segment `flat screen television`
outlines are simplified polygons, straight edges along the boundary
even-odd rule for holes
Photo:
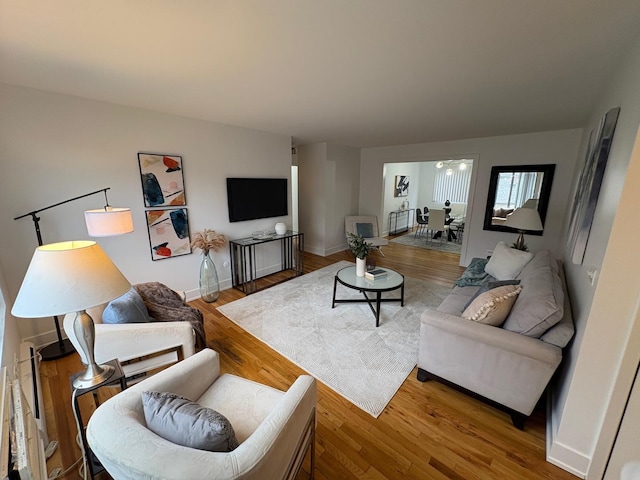
[[[227,192],[229,216],[229,222],[235,222],[265,218],[284,216],[288,215],[288,191],[286,178],[227,178]]]

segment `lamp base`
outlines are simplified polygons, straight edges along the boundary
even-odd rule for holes
[[[62,342],[56,342],[46,346],[38,350],[39,355],[40,354],[42,361],[47,361],[62,358],[76,352],[71,342],[67,339],[63,339]]]
[[[78,375],[73,381],[73,388],[78,389],[86,389],[102,383],[108,380],[114,373],[114,367],[107,365],[99,365],[95,364],[88,366],[86,371]]]
[[[513,245],[513,248],[523,251],[528,251],[528,247],[526,245],[524,241],[524,231],[520,230],[519,232],[519,236],[517,240]]]

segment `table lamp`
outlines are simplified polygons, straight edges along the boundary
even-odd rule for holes
[[[74,388],[86,388],[100,383],[109,378],[113,371],[112,366],[96,364],[94,355],[95,329],[92,318],[87,314],[86,309],[105,303],[126,293],[131,285],[98,244],[92,241],[68,241],[39,246],[35,251],[11,311],[14,316],[25,318],[39,318],[76,312],[73,327],[87,362],[86,371],[79,374],[73,383]]]
[[[524,231],[542,231],[543,228],[539,214],[537,210],[532,208],[516,208],[511,214],[507,215],[504,225],[519,230],[519,236],[514,246],[515,249],[526,251],[528,249],[524,242]]]

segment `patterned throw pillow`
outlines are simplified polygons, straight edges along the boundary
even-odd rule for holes
[[[167,392],[150,392],[146,391],[141,394],[145,420],[149,429],[161,437],[175,444],[197,449],[218,452],[228,452],[234,450],[238,445],[234,430],[226,417],[214,410],[207,408],[178,395]]]
[[[462,317],[466,319],[494,326],[500,326],[506,319],[522,288],[518,285],[505,285],[488,291],[477,297],[463,312]]]

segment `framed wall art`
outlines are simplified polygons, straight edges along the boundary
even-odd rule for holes
[[[399,175],[395,175],[395,182],[394,197],[404,197],[408,196],[409,180],[409,176]]]
[[[182,164],[182,157],[174,155],[153,154],[140,152],[138,158],[145,207],[150,208],[154,208],[166,206],[185,206],[186,202]]]
[[[146,215],[148,229],[152,260],[161,260],[191,253],[188,217],[187,208],[169,209],[147,210]]]
[[[606,113],[601,121],[597,130],[591,134],[584,165],[577,185],[569,223],[568,244],[574,264],[582,264],[592,224],[614,134],[620,108],[613,108]]]

